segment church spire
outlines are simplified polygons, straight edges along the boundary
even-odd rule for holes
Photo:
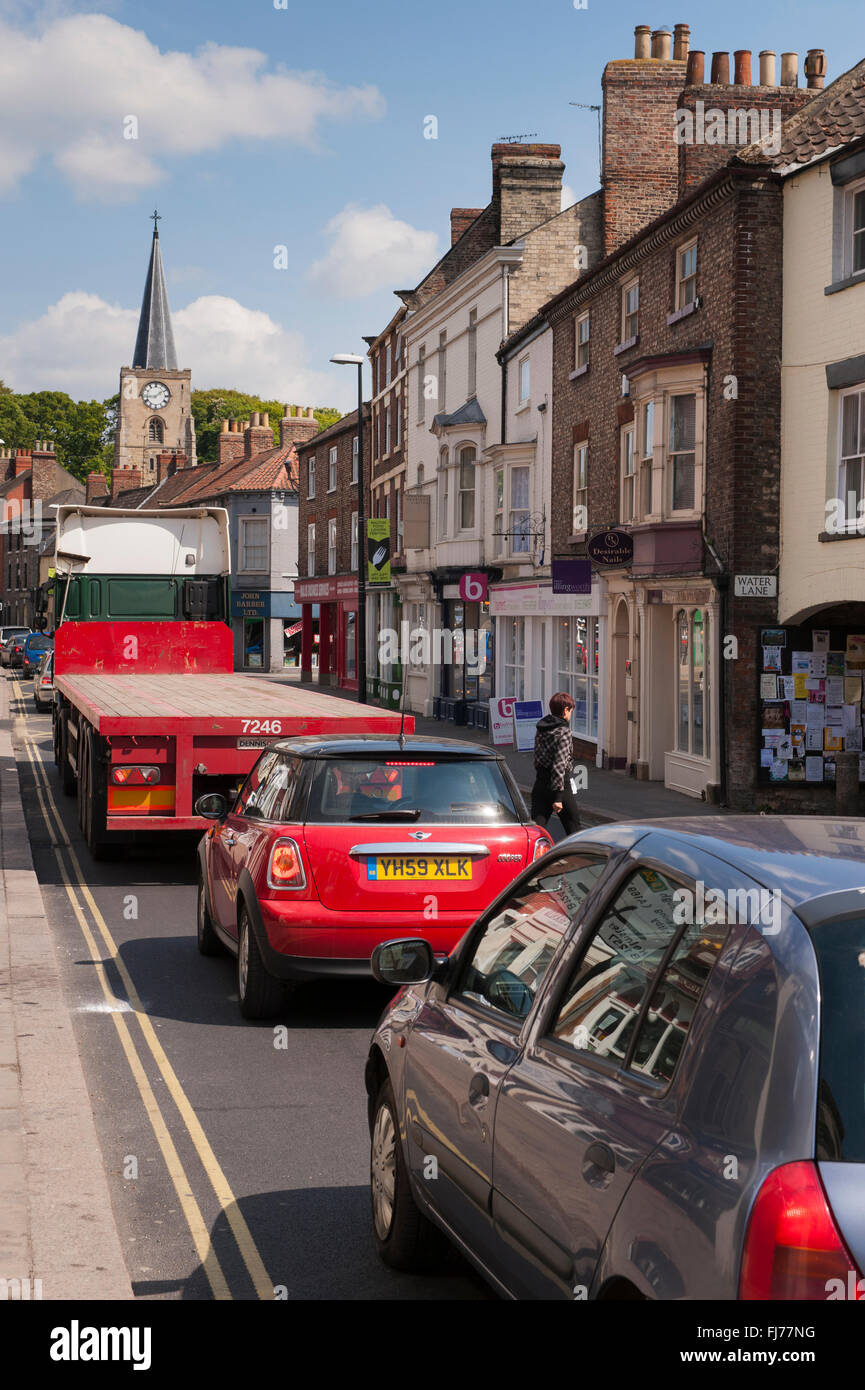
[[[153,215],[154,227],[150,262],[145,286],[132,367],[177,370],[177,364],[173,333],[158,232],[158,222],[160,215],[155,211]]]

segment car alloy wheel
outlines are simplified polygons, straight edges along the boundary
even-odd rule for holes
[[[396,1183],[396,1136],[393,1118],[389,1106],[382,1104],[376,1115],[372,1141],[371,1172],[373,1214],[376,1233],[381,1241],[387,1241],[393,1221],[394,1202]]]

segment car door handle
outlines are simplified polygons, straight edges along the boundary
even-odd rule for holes
[[[469,1087],[469,1100],[471,1104],[480,1104],[488,1099],[490,1090],[488,1076],[482,1072],[477,1072],[472,1075]]]
[[[612,1176],[615,1171],[615,1158],[611,1149],[605,1144],[601,1142],[595,1142],[588,1147],[585,1153],[582,1171],[582,1175],[587,1182],[596,1184],[600,1175],[604,1175],[608,1178]]]

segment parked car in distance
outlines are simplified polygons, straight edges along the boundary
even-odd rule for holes
[[[22,674],[24,678],[32,677],[39,664],[44,653],[53,649],[54,641],[53,635],[42,632],[32,632],[25,637],[21,663]]]
[[[396,933],[422,935],[435,952],[448,952],[479,913],[521,869],[551,847],[550,836],[532,821],[503,757],[497,750],[456,740],[368,735],[349,738],[304,737],[277,742],[262,753],[230,810],[224,798],[212,793],[196,801],[196,813],[215,820],[199,846],[198,947],[207,956],[224,946],[237,957],[239,1005],[244,1018],[272,1016],[282,1006],[285,982],[335,976],[369,977],[372,947]]]
[[[29,630],[22,634],[13,634],[6,639],[0,648],[0,665],[7,668],[17,668],[21,666],[26,638],[29,634]]]
[[[54,654],[53,649],[43,653],[41,660],[33,675],[33,693],[34,701],[37,711],[50,710],[53,705],[54,698],[53,691],[53,672]]]
[[[384,1262],[402,1270],[430,1266],[450,1240],[501,1295],[515,1299],[830,1300],[865,1297],[865,820],[731,816],[606,825],[573,835],[520,875],[478,919],[445,961],[419,938],[383,943],[372,954],[375,977],[399,989],[374,1034],[366,1069],[374,1240]]]

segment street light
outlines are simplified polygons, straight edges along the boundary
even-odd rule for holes
[[[358,372],[358,597],[356,649],[358,682],[358,703],[366,703],[366,596],[365,592],[366,538],[363,443],[363,386],[362,377],[365,358],[357,354],[335,354],[329,361],[339,365],[356,365]]]

